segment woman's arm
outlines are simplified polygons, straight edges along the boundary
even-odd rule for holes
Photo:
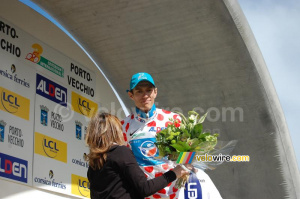
[[[129,148],[122,146],[120,146],[118,150],[118,158],[116,161],[119,166],[122,175],[130,185],[140,196],[144,197],[149,196],[153,194],[167,186],[172,181],[176,180],[176,173],[178,174],[177,175],[181,176],[181,172],[180,168],[175,170],[175,172],[171,171],[169,171],[163,174],[163,175],[150,180],[147,180],[147,179],[144,173],[138,165],[136,160],[132,152]]]

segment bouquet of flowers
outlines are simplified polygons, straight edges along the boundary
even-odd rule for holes
[[[189,111],[187,119],[181,112],[177,112],[181,118],[181,122],[178,120],[170,119],[171,123],[169,124],[167,128],[159,132],[156,136],[156,145],[159,151],[159,155],[157,158],[162,160],[169,161],[173,161],[178,164],[179,163],[184,163],[179,159],[184,159],[181,152],[196,152],[192,154],[201,155],[208,154],[212,155],[222,153],[229,154],[233,149],[236,144],[236,141],[224,142],[218,140],[218,134],[212,134],[209,132],[203,132],[203,123],[207,115],[207,113],[200,117],[198,113],[194,111]],[[191,155],[188,157],[192,160],[188,162],[190,163],[195,167],[203,170],[208,169],[215,169],[216,166],[223,162],[205,162],[199,161],[190,157],[196,157]],[[181,188],[185,184],[188,179],[188,176],[185,176],[178,179],[176,183],[176,188]]]

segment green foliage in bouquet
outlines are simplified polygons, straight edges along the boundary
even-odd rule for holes
[[[155,143],[159,150],[159,157],[163,157],[168,156],[168,160],[177,160],[178,156],[180,152],[193,152],[206,153],[213,149],[217,143],[218,134],[213,134],[212,136],[210,132],[203,132],[203,127],[202,123],[203,123],[207,115],[207,113],[201,117],[198,113],[193,110],[188,112],[188,119],[181,113],[177,112],[181,118],[181,124],[179,120],[168,119],[173,123],[168,125],[166,129],[160,131],[156,136],[156,143]]]

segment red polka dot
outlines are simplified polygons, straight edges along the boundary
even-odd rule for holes
[[[177,192],[179,190],[177,188],[173,187],[173,192]]]
[[[166,170],[168,169],[168,164],[163,164],[162,167],[165,171]]]
[[[165,118],[164,117],[162,114],[158,114],[157,117],[158,120],[161,121]]]
[[[154,121],[151,122],[146,125],[149,127],[155,127],[156,126],[156,122]]]
[[[174,123],[175,127],[180,127],[180,123],[176,122],[175,121],[175,125]]]
[[[131,124],[127,123],[125,128],[126,132],[128,131],[129,127],[129,125]]]
[[[165,194],[166,194],[166,190],[164,189],[162,189],[158,191],[158,193]]]
[[[170,114],[172,112],[162,109],[163,112],[167,114]]]
[[[161,172],[157,173],[156,172],[155,177],[163,176],[162,175],[164,174]]]
[[[170,195],[170,199],[174,199],[176,195],[175,193]]]
[[[124,139],[127,143],[127,136],[124,132],[123,135]]]
[[[172,182],[168,184],[167,187],[170,187],[171,186]]]
[[[132,114],[131,117],[131,119],[134,119],[134,114]]]
[[[124,124],[124,120],[122,120],[121,122],[122,126]]]
[[[145,171],[149,172],[150,174],[153,170],[153,166],[147,166],[149,167],[144,167]]]
[[[157,194],[151,195],[155,198],[161,198],[161,196]]]
[[[165,123],[165,127],[169,127],[167,126],[173,124],[171,123],[173,122],[169,121]]]

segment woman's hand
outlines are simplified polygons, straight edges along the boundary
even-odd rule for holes
[[[175,173],[177,178],[179,178],[190,173],[189,171],[185,170],[182,166],[178,165],[172,170],[174,173]]]
[[[184,164],[185,167],[191,171],[195,173],[199,172],[198,171],[193,165],[189,164]]]

